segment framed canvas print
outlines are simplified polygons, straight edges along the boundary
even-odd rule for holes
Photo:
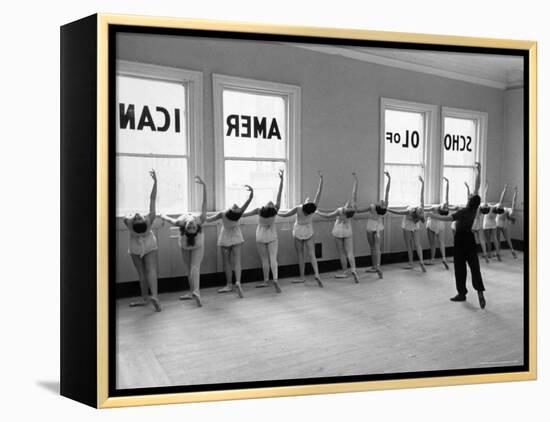
[[[343,29],[279,26],[97,14],[61,27],[61,394],[99,408],[123,406],[536,379],[536,42]]]

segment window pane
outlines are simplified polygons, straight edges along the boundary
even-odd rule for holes
[[[276,158],[286,159],[287,128],[285,99],[280,96],[263,95],[227,90],[223,91],[223,105],[224,155],[231,157]]]
[[[425,141],[424,136],[424,113],[399,111],[387,109],[385,111],[385,133],[384,137],[385,147],[385,163],[419,164],[423,162]]]
[[[285,182],[287,182],[287,174],[286,163],[282,162],[264,161],[247,161],[225,160],[225,186],[226,184],[225,197],[226,207],[229,207],[235,203],[240,206],[245,202],[248,197],[248,192],[244,188],[244,184],[250,184],[254,189],[254,197],[249,209],[262,206],[269,201],[276,202],[276,197],[279,184],[279,178],[278,173],[279,169],[285,170]],[[287,205],[286,190],[284,187],[281,202],[281,207],[286,209]]]
[[[117,80],[117,102],[116,113],[117,135],[117,152],[148,154],[170,154],[187,155],[186,91],[184,83],[175,83],[142,78],[122,76],[118,75]]]
[[[146,213],[149,209],[149,200],[152,187],[152,180],[148,172],[153,168],[157,173],[158,186],[157,197],[157,214],[164,213],[181,213],[188,210],[188,197],[187,158],[151,158],[118,156],[116,162],[116,202],[117,217],[131,213],[140,212]]]
[[[444,161],[444,165],[474,165],[476,160],[477,152],[476,120],[446,117],[444,119],[444,136],[443,141]]]
[[[421,174],[422,169],[420,165],[386,165],[384,170],[389,172],[391,176],[391,186],[389,202],[391,206],[398,206],[409,205],[414,206],[420,204],[420,188],[421,186],[417,176]]]
[[[467,182],[472,191],[474,187],[474,172],[473,168],[466,168],[444,167],[444,176],[449,179],[449,203],[453,205],[465,205],[467,201],[466,198],[466,188],[463,182]],[[442,201],[443,203],[445,193],[443,190],[442,195]],[[442,183],[443,187],[442,189],[445,190],[444,183]]]

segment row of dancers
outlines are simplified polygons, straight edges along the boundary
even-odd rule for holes
[[[184,264],[188,271],[190,292],[180,297],[181,300],[193,299],[198,306],[202,306],[200,294],[200,268],[204,254],[204,224],[221,220],[221,229],[217,243],[222,252],[226,284],[218,293],[236,292],[240,298],[244,297],[241,281],[242,270],[241,257],[244,240],[240,226],[240,218],[258,215],[256,234],[257,250],[262,262],[263,280],[257,287],[267,287],[270,281],[270,270],[272,275],[272,283],[277,293],[282,293],[278,280],[278,239],[275,221],[277,216],[284,217],[296,216],[292,232],[299,268],[299,278],[292,283],[305,283],[305,260],[309,258],[317,285],[323,287],[315,254],[313,220],[314,214],[327,219],[335,218],[332,234],[335,239],[342,269],[337,278],[353,277],[355,284],[359,282],[353,249],[352,221],[355,215],[364,214],[366,218],[367,239],[371,251],[372,265],[366,272],[377,273],[379,278],[383,278],[381,267],[381,244],[385,216],[387,212],[403,216],[402,227],[409,258],[408,268],[413,268],[413,252],[416,247],[421,269],[425,272],[426,266],[434,263],[436,246],[440,247],[443,265],[449,269],[445,254],[444,223],[440,218],[459,208],[448,204],[449,181],[446,177],[446,201],[438,206],[426,207],[424,203],[424,181],[420,175],[420,205],[400,209],[388,207],[391,181],[391,175],[385,171],[386,183],[384,198],[363,208],[357,206],[358,178],[354,172],[351,198],[342,206],[332,210],[318,208],[323,188],[323,175],[320,171],[317,190],[313,200],[307,197],[303,203],[285,211],[280,209],[285,173],[280,169],[276,202],[270,201],[261,207],[248,210],[254,194],[252,186],[244,185],[249,194],[248,199],[240,206],[234,203],[230,209],[207,215],[207,185],[199,176],[195,176],[195,182],[202,186],[202,204],[200,214],[185,213],[176,218],[164,214],[159,217],[180,230],[178,242]],[[144,306],[151,303],[157,312],[161,310],[158,294],[157,270],[158,246],[152,227],[156,218],[157,174],[152,169],[150,173],[153,183],[150,198],[149,213],[145,215],[139,213],[123,218],[129,233],[129,253],[138,274],[142,296],[141,300],[131,302],[129,306]],[[511,208],[503,208],[502,203],[506,191],[505,187],[497,204],[484,203],[479,209],[472,229],[476,235],[476,240],[481,243],[483,254],[487,261],[491,253],[486,245],[485,239],[494,240],[502,233],[512,249],[508,222],[514,221],[514,208],[517,191],[516,187]],[[430,261],[424,262],[419,236],[420,222],[426,222],[431,254]],[[496,256],[500,257],[500,241],[495,244]],[[466,183],[469,198],[469,188]]]

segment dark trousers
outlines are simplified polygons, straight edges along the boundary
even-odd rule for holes
[[[472,279],[472,283],[475,290],[480,291],[485,291],[480,271],[480,266],[477,253],[477,247],[474,235],[471,231],[469,232],[456,232],[454,239],[454,267],[456,283],[456,287],[459,294],[466,295],[467,293],[466,283],[467,273],[466,262],[470,268]]]

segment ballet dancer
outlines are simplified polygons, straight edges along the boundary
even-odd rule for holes
[[[466,263],[470,268],[473,287],[477,292],[480,306],[483,310],[486,305],[486,300],[484,294],[485,289],[483,284],[477,252],[477,247],[472,228],[481,200],[479,193],[481,166],[476,161],[475,168],[476,175],[475,180],[474,193],[468,200],[466,207],[461,209],[450,215],[446,216],[431,212],[430,217],[442,221],[457,221],[456,230],[454,237],[454,267],[457,295],[449,299],[454,302],[461,302],[466,300],[467,289],[466,286],[467,270]]]
[[[331,211],[321,210],[317,210],[316,213],[325,218],[332,218],[336,217],[335,223],[332,231],[336,244],[342,268],[342,273],[336,275],[335,278],[344,278],[348,277],[348,273],[347,268],[349,264],[355,283],[359,283],[353,250],[353,236],[352,223],[353,217],[356,212],[357,191],[358,181],[356,173],[352,173],[354,180],[353,185],[351,202],[346,202],[344,206]]]
[[[501,193],[499,202],[495,204],[489,204],[485,202],[480,208],[480,212],[484,215],[483,224],[484,235],[487,243],[487,254],[488,258],[496,257],[501,262],[500,249],[500,245],[497,239],[496,229],[497,229],[496,217],[503,209],[501,204],[502,204],[507,187],[506,185]],[[488,186],[486,183],[484,193],[485,199],[487,194]],[[494,255],[492,254],[494,249]]]
[[[243,214],[243,217],[258,215],[258,225],[256,231],[256,237],[257,249],[261,259],[263,272],[264,281],[255,286],[259,288],[268,286],[269,276],[270,267],[273,277],[273,283],[277,293],[282,293],[278,281],[278,264],[277,260],[278,246],[278,238],[275,223],[275,219],[280,207],[284,177],[284,171],[279,169],[279,175],[280,181],[275,205],[271,200],[262,207],[250,211]]]
[[[517,185],[514,189],[514,192],[512,201],[511,208],[507,208],[502,206],[502,204],[497,204],[496,217],[497,228],[496,231],[497,243],[500,247],[500,235],[502,234],[508,245],[511,251],[513,258],[517,258],[517,255],[514,249],[511,241],[511,237],[509,223],[515,223],[515,217],[514,212],[515,206],[518,190]],[[505,191],[506,191],[507,186],[506,184]]]
[[[426,261],[426,265],[434,265],[436,250],[436,245],[439,245],[442,258],[442,263],[447,271],[450,268],[446,259],[445,248],[445,222],[432,218],[428,215],[426,223],[426,230],[431,252],[430,260]],[[450,210],[449,203],[449,181],[447,177],[442,177],[446,184],[445,197],[445,202],[437,206],[425,207],[424,212],[436,212],[441,215],[448,215]]]
[[[245,189],[249,192],[249,196],[245,203],[240,207],[234,203],[231,208],[227,210],[218,212],[214,216],[207,217],[206,222],[212,222],[222,219],[222,226],[217,245],[222,249],[223,263],[226,280],[226,286],[218,290],[218,293],[232,292],[234,290],[232,280],[234,271],[235,277],[235,288],[240,299],[244,297],[241,285],[241,276],[242,272],[241,261],[241,250],[244,240],[239,221],[249,205],[253,198],[253,189],[250,185],[245,185]]]
[[[202,185],[203,195],[201,211],[199,216],[188,213],[175,218],[170,217],[166,215],[161,215],[161,219],[179,228],[180,236],[178,242],[181,252],[184,265],[188,270],[188,279],[191,293],[180,296],[180,300],[185,300],[194,299],[198,307],[202,307],[202,302],[200,296],[200,268],[204,253],[204,233],[202,228],[206,220],[207,208],[206,184],[199,176],[195,176],[196,183]]]
[[[130,303],[130,307],[139,306],[144,306],[151,302],[156,312],[161,312],[160,303],[158,297],[158,281],[157,276],[158,254],[158,249],[157,240],[151,229],[156,216],[157,176],[155,170],[151,170],[149,173],[154,182],[150,196],[149,212],[146,216],[138,213],[130,217],[125,217],[123,221],[129,232],[129,253],[138,274],[139,278],[142,300]],[[148,295],[150,289],[151,294],[150,299]]]
[[[387,212],[389,201],[389,196],[391,181],[391,177],[388,171],[383,172],[387,178],[387,182],[386,186],[384,199],[370,205],[366,208],[357,210],[357,214],[366,212],[367,225],[366,223],[367,240],[370,246],[372,266],[365,272],[376,272],[380,278],[383,278],[383,274],[381,270],[381,241],[383,237],[384,223],[384,217]]]
[[[408,254],[408,265],[404,268],[412,270],[413,266],[414,248],[416,247],[417,253],[419,257],[420,265],[423,272],[426,272],[423,256],[422,247],[420,242],[420,238],[418,234],[420,223],[425,221],[424,208],[424,181],[421,175],[417,177],[421,184],[420,199],[420,205],[415,207],[410,206],[405,210],[395,210],[388,207],[388,211],[393,214],[403,216],[402,225],[401,225]]]
[[[293,229],[293,233],[294,243],[298,258],[300,278],[291,282],[295,283],[305,283],[305,257],[306,251],[309,254],[315,277],[319,287],[324,287],[320,277],[316,258],[315,254],[313,238],[314,233],[312,220],[318,205],[323,185],[323,174],[318,170],[319,178],[319,182],[316,194],[313,203],[308,196],[303,204],[297,206],[285,212],[279,211],[278,215],[282,217],[288,217],[296,214],[296,220]]]
[[[483,227],[483,215],[480,211],[480,207],[479,206],[476,213],[476,217],[472,226],[472,232],[474,233],[474,237],[476,241],[476,244],[479,243],[481,247],[482,251],[482,255],[486,263],[490,263],[487,253],[487,247]],[[470,199],[470,191],[469,186],[466,181],[464,182],[467,189],[467,198]],[[481,198],[482,203],[485,198]],[[486,192],[483,193],[485,196]]]

